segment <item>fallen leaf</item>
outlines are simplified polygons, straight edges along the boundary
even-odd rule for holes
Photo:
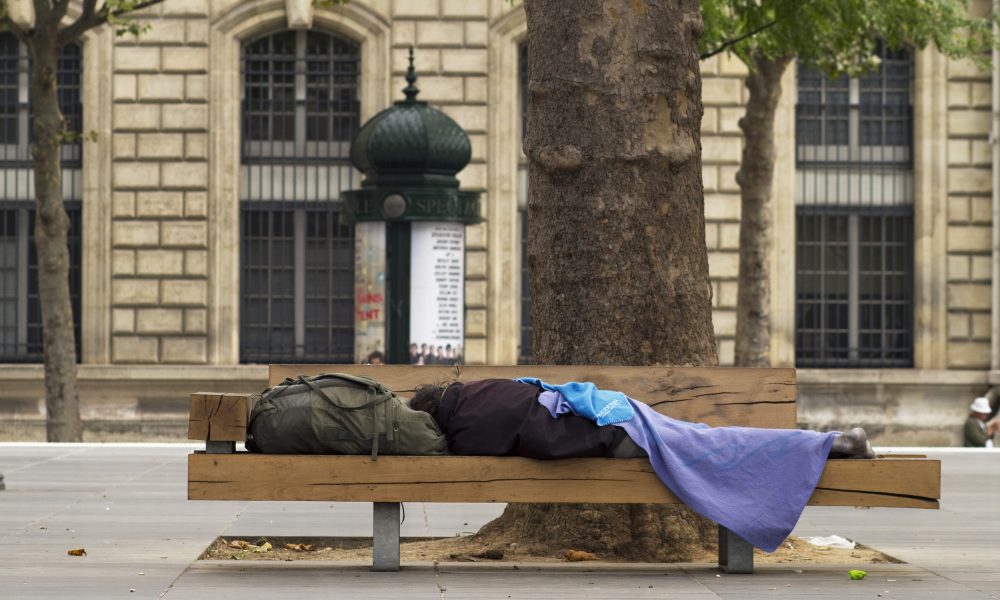
[[[247,549],[254,545],[244,540],[234,540],[228,543],[229,547],[233,548],[242,549]]]
[[[271,543],[267,542],[259,546],[250,546],[248,549],[256,553],[262,553],[271,551],[273,547]]]
[[[568,561],[572,562],[587,561],[595,561],[600,559],[594,554],[589,552],[576,550],[568,550],[564,552],[564,558]]]
[[[286,549],[295,551],[304,552],[313,551],[313,545],[304,543],[286,543],[284,546]]]
[[[67,551],[67,554],[71,556],[85,556],[88,554],[84,548],[79,548],[77,549],[71,549]]]

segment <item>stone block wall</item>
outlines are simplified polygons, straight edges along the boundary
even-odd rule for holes
[[[109,323],[91,327],[102,340],[85,344],[110,349],[109,356],[81,366],[84,416],[88,421],[142,419],[213,381],[222,389],[261,389],[265,373],[259,366],[235,366],[238,299],[237,133],[227,118],[239,111],[238,51],[219,43],[226,27],[250,36],[283,26],[284,0],[167,0],[142,15],[153,27],[138,40],[127,36],[109,41],[110,69],[85,74],[85,89],[110,81],[111,107],[89,101],[107,111],[111,131],[95,142],[110,159],[110,193],[88,191],[84,205],[106,207],[111,219],[83,232],[89,248],[110,248],[108,277],[98,274],[96,305]],[[415,47],[420,97],[454,118],[470,135],[473,160],[459,176],[464,188],[482,192],[484,223],[466,229],[466,358],[469,363],[515,363],[519,336],[519,235],[517,208],[517,160],[520,155],[517,44],[524,36],[523,8],[506,0],[353,0],[333,10],[315,9],[327,26],[337,26],[363,42],[362,106],[367,118],[401,96],[409,46]],[[927,101],[921,90],[942,88],[917,82],[916,100],[933,112],[928,121],[943,124],[932,140],[946,147],[929,162],[943,170],[933,196],[917,208],[947,235],[932,259],[946,266],[916,269],[931,280],[922,289],[940,327],[947,323],[947,342],[932,352],[941,362],[915,370],[800,370],[800,421],[816,428],[867,425],[882,443],[953,443],[971,395],[984,389],[990,360],[991,316],[991,75],[964,61],[948,61],[934,81],[947,83],[941,108]],[[735,178],[743,147],[738,123],[746,103],[745,67],[732,57],[718,56],[702,62],[704,113],[702,132],[705,229],[713,294],[713,318],[722,365],[733,362],[737,293],[740,198]],[[786,272],[794,253],[794,208],[789,185],[776,186],[775,254],[782,262],[772,294],[773,344],[782,344],[781,365],[793,361],[794,298]],[[9,390],[1,402],[34,423],[41,418],[42,378],[40,366],[0,365],[0,389]],[[784,82],[785,112],[777,145],[787,153],[794,144],[794,72]],[[936,328],[925,328],[922,337],[940,339]],[[124,382],[109,395],[108,382]]]
[[[947,367],[957,369],[989,369],[991,329],[992,144],[989,139],[991,112],[991,80],[989,72],[981,70],[969,61],[948,61],[947,115],[948,137],[948,193],[945,201],[947,208],[947,324],[948,334]]]
[[[208,93],[208,3],[172,0],[142,14],[152,28],[138,39],[126,35],[115,40],[113,55],[112,159],[112,275],[111,290],[112,330],[111,360],[115,363],[203,363],[207,362],[208,244]]]
[[[740,191],[735,179],[742,153],[742,134],[737,122],[743,116],[747,90],[742,83],[747,71],[745,65],[737,59],[726,55],[717,55],[701,62],[704,112],[701,131],[706,230],[706,239],[709,255],[709,269],[713,291],[713,321],[721,365],[733,364],[737,297],[739,256]]]
[[[210,252],[212,192],[209,186],[210,37],[219,20],[242,10],[251,19],[257,4],[273,11],[273,4],[232,0],[170,0],[143,13],[153,27],[138,40],[127,36],[115,39],[112,55],[113,76],[112,134],[109,141],[112,153],[110,322],[110,358],[113,363],[209,363],[212,338],[233,336],[211,323],[214,282]],[[464,188],[482,192],[484,217],[492,207],[516,201],[492,172],[505,158],[496,156],[496,135],[511,137],[504,147],[517,153],[516,110],[500,120],[491,101],[496,85],[517,89],[516,70],[495,63],[498,55],[516,61],[516,53],[495,53],[495,30],[523,8],[502,0],[352,0],[351,10],[362,11],[388,28],[389,73],[381,73],[393,100],[401,97],[409,46],[415,47],[420,97],[451,116],[470,134],[473,160],[459,176]],[[947,368],[988,369],[990,336],[991,214],[990,75],[964,61],[950,61],[947,78],[947,195],[947,281],[938,283],[947,303]],[[740,200],[736,180],[742,145],[738,123],[746,102],[745,67],[737,59],[722,54],[702,62],[704,109],[702,135],[706,230],[713,295],[713,315],[721,364],[732,364],[736,318]],[[497,259],[496,254],[517,248],[496,237],[496,220],[467,228],[466,285],[466,359],[471,363],[515,361],[519,305],[514,265],[520,257]],[[523,22],[506,39],[512,46],[523,32]],[[793,199],[775,197],[774,203],[790,203]]]

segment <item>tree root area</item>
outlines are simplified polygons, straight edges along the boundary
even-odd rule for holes
[[[693,513],[681,505],[566,505],[510,504],[502,515],[484,526],[474,535],[432,539],[403,539],[400,548],[401,562],[573,562],[584,561],[662,563],[715,563],[717,559],[717,528],[715,524]],[[218,538],[200,558],[207,560],[321,560],[370,562],[372,558],[371,538],[290,538],[268,537],[253,539]],[[887,555],[859,545],[853,550],[818,547],[791,536],[773,554],[755,550],[755,561],[762,563],[890,563],[899,561]]]

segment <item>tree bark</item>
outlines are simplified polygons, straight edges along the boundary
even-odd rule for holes
[[[529,233],[528,250],[536,363],[543,364],[712,365],[718,362],[712,326],[701,176],[700,120],[703,112],[697,42],[703,28],[697,1],[663,2],[651,0],[531,0],[526,3],[530,68],[528,121],[525,148],[529,161]],[[633,505],[513,505],[480,532],[487,537],[613,554],[647,560],[685,559],[709,537],[711,525],[680,507]]]
[[[739,123],[743,132],[744,146],[740,168],[737,174],[737,181],[741,190],[740,248],[735,353],[735,366],[770,367],[770,306],[769,287],[770,281],[769,256],[771,245],[771,199],[774,171],[774,119],[781,92],[781,78],[790,61],[790,57],[768,58],[755,53],[745,84],[750,92],[744,116]]]
[[[43,330],[47,423],[47,439],[51,442],[78,442],[82,440],[82,425],[80,420],[73,318],[68,281],[69,259],[67,240],[69,221],[63,202],[60,149],[64,128],[63,118],[59,108],[56,85],[57,60],[59,47],[56,27],[59,21],[48,22],[46,14],[38,14],[36,28],[28,40],[31,59],[30,81],[32,121],[32,152],[36,201],[35,238],[38,266],[38,280]]]

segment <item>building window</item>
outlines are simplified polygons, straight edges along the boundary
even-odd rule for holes
[[[912,61],[909,52],[879,48],[880,66],[862,77],[831,79],[804,65],[798,66],[798,93],[796,133],[797,184],[796,193],[796,364],[800,367],[829,368],[913,367],[913,276]]]
[[[43,362],[42,322],[39,295],[37,260],[34,239],[35,206],[33,173],[30,152],[31,134],[30,117],[29,59],[27,50],[11,33],[0,33],[0,362]],[[68,236],[69,258],[69,282],[77,356],[80,357],[81,237],[82,149],[78,138],[61,145],[63,196],[70,223]],[[79,45],[67,45],[59,55],[57,70],[57,83],[59,104],[69,131],[79,134],[82,130],[82,106],[80,92],[82,72],[82,55]]]
[[[528,236],[527,208],[528,198],[528,167],[526,157],[523,150],[518,152],[518,212],[520,219],[521,242],[520,246],[521,260],[520,332],[518,354],[518,364],[531,364],[533,360],[532,342],[533,330],[531,312],[531,295],[528,266],[527,246]],[[527,42],[523,40],[518,47],[518,76],[520,112],[520,136],[522,143],[526,132],[527,118],[527,107],[528,65]]]
[[[353,313],[354,260],[353,227],[343,224],[340,192],[360,186],[360,176],[349,161],[350,144],[358,129],[360,116],[358,89],[360,73],[360,45],[348,38],[318,31],[283,31],[249,41],[242,47],[242,123],[240,189],[242,245],[241,250],[241,323],[240,356],[243,363],[305,362],[352,363],[354,344]]]

